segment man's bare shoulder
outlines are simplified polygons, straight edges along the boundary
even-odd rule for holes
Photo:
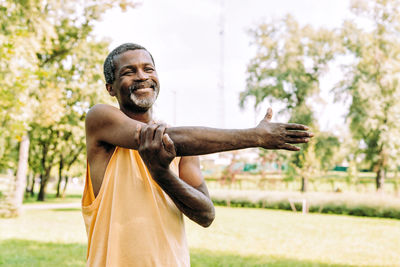
[[[101,127],[103,127],[114,120],[116,116],[119,116],[123,114],[119,109],[113,106],[106,104],[97,104],[90,108],[90,109],[87,114],[85,119],[86,129],[87,133],[93,131],[95,131]]]
[[[96,104],[90,108],[86,116],[86,121],[89,121],[98,119],[100,117],[106,116],[108,115],[106,114],[118,112],[116,113],[122,113],[119,109],[115,107],[108,104]]]
[[[89,148],[101,146],[108,144],[112,146],[118,146],[131,149],[137,149],[139,143],[138,139],[139,135],[137,132],[138,124],[142,124],[140,122],[127,116],[126,114],[119,109],[113,106],[105,104],[97,104],[90,109],[87,114],[85,123],[86,137],[87,144]]]

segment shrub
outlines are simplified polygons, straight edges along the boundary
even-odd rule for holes
[[[371,194],[345,193],[311,193],[283,192],[247,191],[235,191],[219,190],[221,191],[211,192],[212,199],[215,205],[235,207],[261,208],[285,210],[292,210],[289,199],[296,199],[300,201],[293,203],[297,211],[302,211],[302,204],[300,200],[306,199],[309,212],[316,213],[339,214],[358,216],[376,217],[387,218],[400,219],[400,200],[394,197]]]

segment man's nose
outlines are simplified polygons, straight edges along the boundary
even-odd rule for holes
[[[141,70],[138,70],[137,73],[136,77],[138,81],[139,80],[146,80],[148,79],[148,75],[145,71]]]

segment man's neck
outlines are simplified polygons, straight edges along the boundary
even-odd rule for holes
[[[153,112],[151,107],[149,110],[142,112],[127,110],[123,108],[120,107],[120,109],[124,114],[133,119],[147,124],[151,122],[152,122],[153,118],[152,119],[152,114]]]

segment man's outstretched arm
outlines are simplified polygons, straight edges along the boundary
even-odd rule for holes
[[[297,151],[301,149],[293,144],[306,143],[313,134],[305,131],[309,128],[301,124],[287,123],[271,123],[272,114],[272,110],[270,107],[263,119],[255,128],[241,129],[217,129],[202,127],[170,127],[166,131],[174,142],[177,151],[177,155],[181,156],[192,155],[200,155],[217,152],[224,151],[234,150],[252,147],[262,147],[268,149],[283,149],[293,151]]]
[[[300,149],[293,144],[306,143],[313,134],[305,131],[309,128],[301,124],[281,123],[274,123],[270,122],[272,115],[272,110],[268,109],[266,116],[256,127],[247,129],[219,129],[204,127],[171,127],[165,130],[173,142],[176,150],[177,156],[199,155],[232,150],[254,147],[262,147],[268,149],[282,149],[296,151]],[[146,125],[146,124],[130,118],[117,108],[107,105],[96,105],[88,112],[86,120],[86,125],[87,137],[91,139],[95,142],[102,142],[117,146],[133,149],[139,149],[139,136],[140,128]]]
[[[179,165],[179,177],[172,172],[169,167],[170,163],[176,155],[176,151],[173,142],[165,132],[165,125],[152,125],[141,128],[139,152],[142,158],[153,178],[157,183],[170,197],[179,209],[183,213],[189,218],[204,227],[208,227],[215,218],[215,212],[213,204],[209,196],[207,188],[200,170],[197,157],[182,157]]]

